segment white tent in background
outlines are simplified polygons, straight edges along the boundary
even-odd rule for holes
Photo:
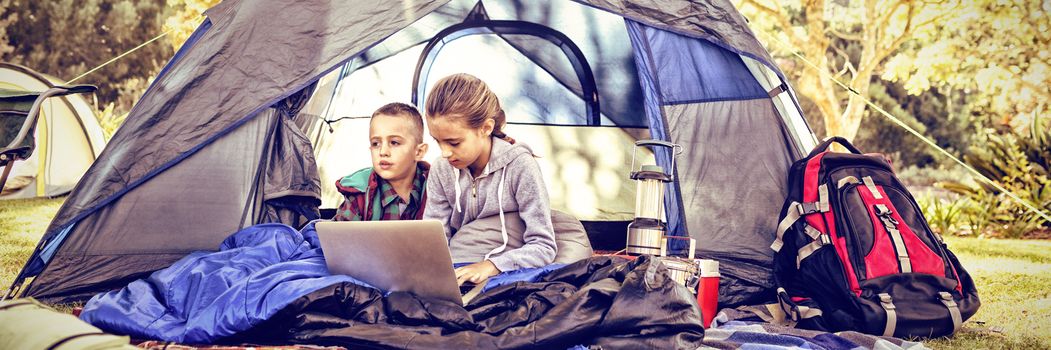
[[[31,136],[35,141],[35,148],[31,156],[24,160],[16,161],[1,194],[0,199],[10,199],[59,196],[69,193],[99,155],[105,145],[104,135],[91,106],[79,94],[48,98],[43,102],[38,120]],[[42,92],[53,86],[63,84],[60,80],[18,65],[0,62],[0,89]],[[16,123],[13,130],[2,130],[17,133],[20,125]]]

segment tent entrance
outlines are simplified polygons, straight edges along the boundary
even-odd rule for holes
[[[564,34],[547,26],[524,21],[500,20],[471,20],[447,28],[435,35],[424,48],[414,72],[412,87],[412,103],[418,106],[424,101],[429,74],[439,53],[446,44],[461,38],[472,35],[497,35],[513,47],[531,59],[535,64],[554,76],[551,71],[558,69],[546,60],[527,54],[535,49],[535,44],[524,40],[515,40],[515,36],[525,36],[542,39],[558,47],[569,61],[578,81],[573,85],[559,80],[566,88],[578,93],[586,105],[586,125],[600,125],[600,113],[599,99],[594,76],[589,64],[578,46]]]

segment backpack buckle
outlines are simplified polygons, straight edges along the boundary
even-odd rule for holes
[[[799,203],[799,206],[797,206],[798,211],[801,216],[810,214],[820,212],[819,203],[812,202],[810,203]]]
[[[951,304],[952,306],[956,306],[955,300],[954,299],[950,293],[946,292],[939,292],[939,296],[941,300],[945,301],[947,305]]]
[[[873,206],[875,212],[877,216],[886,216],[891,214],[891,212],[889,208],[885,205],[881,204],[877,204]]]
[[[882,218],[895,225],[897,225],[900,223],[892,216],[893,212],[890,208],[885,205],[881,204],[877,204],[873,206],[873,208],[876,215]]]
[[[878,295],[878,296],[883,307],[888,310],[893,310],[897,308],[894,306],[892,297],[888,294],[886,293],[882,293]]]
[[[800,314],[797,305],[791,301],[791,297],[783,287],[778,287],[776,293],[778,303],[782,311],[785,312],[786,316],[794,322],[798,322]]]

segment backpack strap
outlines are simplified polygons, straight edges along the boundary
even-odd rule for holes
[[[894,336],[897,320],[896,309],[891,296],[887,293],[880,293],[879,296],[881,305],[885,311],[886,315],[886,324],[883,336],[892,337]]]
[[[886,230],[890,235],[893,242],[902,273],[912,273],[911,261],[903,239],[898,227],[899,222],[891,216],[892,212],[886,205],[880,204],[876,204],[874,208],[877,215],[883,224]]]
[[[871,193],[875,199],[883,199],[882,195],[877,188],[873,180],[870,176],[866,176],[861,179],[867,188]]]
[[[785,217],[779,222],[776,233],[776,238],[770,247],[774,252],[779,252],[783,245],[783,239],[784,233],[790,229],[794,223],[804,216],[815,213],[830,211],[829,196],[829,191],[827,186],[823,184],[818,187],[819,197],[819,201],[807,203],[791,202],[788,209]]]
[[[799,249],[796,256],[797,269],[799,269],[802,261],[807,258],[823,246],[832,244],[831,240],[828,235],[823,234],[809,225],[805,225],[804,231],[813,241]]]
[[[776,291],[777,299],[777,304],[768,304],[766,307],[770,312],[770,316],[774,319],[786,321],[790,320],[794,323],[806,319],[822,316],[823,314],[822,310],[818,308],[799,305],[791,300],[791,297],[783,287],[779,287]],[[760,315],[760,317],[769,322],[771,321]],[[772,307],[777,305],[780,307]]]
[[[952,333],[956,333],[962,323],[962,319],[960,311],[958,305],[953,297],[950,293],[946,292],[939,292],[939,296],[942,302],[946,307],[949,311],[953,324],[953,329]]]
[[[849,184],[854,184],[861,183],[860,179],[859,181],[855,176],[847,176],[845,177],[840,179],[837,183],[837,189],[840,189],[845,186]]]

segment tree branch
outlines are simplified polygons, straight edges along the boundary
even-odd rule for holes
[[[890,19],[896,12],[905,2],[899,1],[894,4],[893,8],[886,12],[881,16],[878,17],[876,26],[873,28],[881,29],[886,27]],[[910,4],[910,8],[912,8],[912,1],[906,1]]]
[[[826,31],[825,22],[825,0],[808,0],[803,5],[807,22],[805,26],[807,30],[808,43],[815,52],[821,54],[823,59],[826,50],[830,45],[830,41],[825,35]]]
[[[839,48],[834,46],[830,46],[836,53],[843,57],[844,61],[843,68],[834,75],[835,79],[836,78],[840,77],[848,71],[852,73],[852,75],[857,76],[857,71],[852,63],[848,54]]]
[[[874,63],[878,64],[880,62],[899,47],[906,41],[911,38],[912,32],[914,28],[913,25],[913,21],[915,13],[915,5],[911,2],[909,2],[905,27],[900,35],[891,41],[889,45],[885,46],[878,42],[876,44],[876,51],[874,57]],[[881,29],[885,27],[878,27]]]
[[[910,3],[909,12],[906,27],[901,36],[895,39],[886,49],[889,51],[893,51],[910,38],[913,30],[925,27],[933,23],[941,21],[958,10],[961,4],[960,2],[956,2],[955,6],[951,9],[944,11],[940,14],[920,23],[913,25],[913,21],[915,16],[915,7]]]
[[[758,2],[757,0],[743,0],[742,5],[748,4],[753,6],[760,11],[771,15],[778,23],[782,28],[783,32],[787,35],[789,39],[795,47],[794,49],[798,49],[804,41],[796,35],[792,29],[793,28],[789,16],[788,18],[778,4],[778,10]]]
[[[1039,86],[1030,82],[1026,81],[1020,77],[1019,78],[1016,74],[1016,78],[1022,86],[1030,88],[1034,93],[1044,97],[1040,100],[1045,101],[1051,100],[1051,92],[1047,92],[1046,86]]]
[[[834,28],[830,27],[826,29],[826,33],[830,33],[839,38],[845,40],[856,41],[860,41],[864,40],[861,35],[855,34],[850,34],[841,32]]]

